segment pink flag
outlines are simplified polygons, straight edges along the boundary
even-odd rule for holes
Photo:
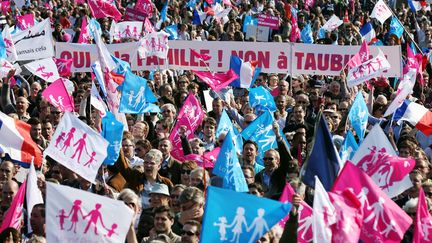
[[[415,55],[418,65],[418,68],[417,73],[419,76],[419,84],[423,86],[425,85],[424,79],[423,76],[423,58],[422,54],[419,53]]]
[[[292,16],[291,17],[291,21],[292,27],[290,37],[290,42],[296,42],[299,38],[300,40],[300,30],[299,30],[296,17]]]
[[[170,134],[169,138],[173,146],[173,150],[171,151],[171,155],[178,160],[183,160],[184,154],[182,149],[180,136],[179,132],[179,128],[184,125],[188,128],[186,134],[188,139],[193,139],[195,131],[201,123],[204,117],[204,112],[198,100],[194,94],[190,93],[187,98],[184,102],[182,107],[177,117],[177,121],[175,125]]]
[[[2,1],[4,2],[0,2],[0,7],[3,14],[5,15],[10,12],[11,8],[10,7],[10,1]]]
[[[311,241],[313,236],[312,225],[312,216],[313,210],[306,202],[302,201],[299,206],[298,211],[298,221],[297,238],[297,242],[302,243],[306,243]],[[281,202],[292,202],[292,198],[295,193],[293,189],[288,182],[285,187],[279,200]],[[284,228],[286,223],[289,218],[289,213],[278,223],[280,227]]]
[[[22,30],[24,30],[34,26],[35,22],[34,21],[34,15],[32,14],[27,14],[25,15],[16,17],[17,21],[17,26]]]
[[[361,204],[354,194],[350,190],[346,190],[339,194],[328,192],[329,196],[335,208],[336,214],[336,224],[333,225],[331,229],[332,231],[332,242],[358,242],[360,236],[361,230],[363,223],[363,217]]]
[[[423,188],[420,188],[419,193],[417,209],[415,226],[414,231],[413,243],[430,242],[432,241],[432,217],[429,212],[428,209],[428,204],[426,200],[425,195]]]
[[[228,6],[232,6],[232,4],[230,0],[223,0],[224,5]]]
[[[419,70],[419,64],[418,60],[414,54],[411,48],[410,49],[410,45],[407,45],[406,50],[407,53],[406,64],[403,69],[403,74],[404,74],[408,73],[410,69],[414,69],[416,70],[416,74],[418,74]]]
[[[103,18],[108,17],[112,18],[116,21],[119,21],[122,17],[122,15],[117,8],[112,0],[88,0],[88,4],[93,16],[96,18]]]
[[[60,76],[64,77],[68,77],[72,75],[71,68],[73,63],[73,59],[65,59],[53,58],[54,61],[56,65]]]
[[[145,31],[148,31],[146,32],[151,33],[156,32],[156,31],[153,25],[147,17],[144,22],[144,27]]]
[[[85,4],[85,0],[75,0],[75,3],[78,4]]]
[[[185,156],[184,155],[184,160],[194,160],[200,168],[201,167],[210,168],[214,168],[214,163],[216,162],[216,158],[217,158],[220,151],[220,147],[217,147],[211,151],[204,153],[204,155],[193,154],[189,154]]]
[[[312,8],[313,8],[313,7],[315,4],[315,0],[305,0],[305,6],[307,9]]]
[[[369,59],[370,52],[367,44],[365,40],[363,40],[362,44],[358,53],[357,53],[351,58],[347,64],[348,67],[351,68],[358,66],[365,62]]]
[[[412,219],[395,203],[382,191],[375,184],[370,177],[359,168],[354,165],[348,160],[336,180],[332,192],[341,192],[347,189],[351,191],[356,195],[362,206],[363,210],[363,225],[361,235],[361,239],[366,242],[400,242],[406,231],[412,223]]]
[[[196,56],[199,59],[203,61],[207,61],[211,59],[211,56],[210,56],[206,54],[201,54],[195,51],[194,49],[190,48],[192,55]]]
[[[73,112],[74,110],[74,104],[73,99],[69,94],[61,78],[55,81],[50,85],[42,92],[42,96],[50,102],[54,106],[59,108],[63,111],[68,111]]]
[[[24,179],[24,181],[21,185],[11,204],[9,209],[7,211],[1,226],[0,231],[1,232],[7,228],[10,227],[17,229],[18,231],[20,230],[22,225],[21,221],[23,218],[23,207],[26,189],[26,182]]]
[[[144,14],[143,15],[147,17],[147,18],[151,18],[153,13],[153,6],[151,1],[149,0],[139,0],[136,2],[135,9],[136,10],[140,12]]]
[[[193,73],[196,75],[213,90],[215,91],[219,91],[223,88],[227,86],[233,81],[238,78],[238,75],[231,69],[229,69],[228,72],[224,73],[214,73],[207,71],[197,71],[193,70]]]
[[[82,21],[80,34],[79,36],[78,43],[82,43],[89,44],[90,42],[90,34],[88,29],[87,18],[85,15],[83,18],[82,16]]]

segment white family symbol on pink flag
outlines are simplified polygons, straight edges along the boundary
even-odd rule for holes
[[[72,98],[65,86],[64,81],[60,78],[59,78],[45,89],[42,93],[42,96],[47,100],[54,106],[59,108],[63,111],[68,111],[73,112],[74,110],[74,103]]]
[[[193,134],[198,127],[201,123],[204,117],[204,112],[199,102],[195,96],[191,92],[184,102],[183,106],[179,113],[175,127],[173,128],[169,138],[173,145],[173,149],[171,155],[175,158],[179,160],[183,160],[184,154],[182,149],[180,136],[179,131],[180,127],[184,125],[187,129],[186,135],[188,139],[193,139]]]
[[[47,242],[80,242],[80,239],[90,242],[123,242],[132,220],[133,212],[122,202],[80,190],[75,189],[70,187],[47,183],[47,194],[46,219],[47,228],[53,229],[47,232]],[[122,217],[116,217],[116,215],[122,215]]]
[[[359,168],[347,161],[339,176],[334,184],[333,191],[337,193],[343,192],[347,189],[352,191],[356,196],[363,210],[363,225],[361,235],[361,239],[367,242],[398,242],[402,239],[405,232],[412,223],[412,219],[395,203],[381,190],[375,184],[370,177]],[[351,179],[356,177],[356,180]]]
[[[412,186],[411,180],[409,178],[409,174],[415,166],[415,161],[416,160],[398,157],[389,141],[379,125],[375,125],[371,130],[356,152],[351,162],[367,173],[376,184],[382,190],[391,198],[393,198]]]
[[[77,173],[90,182],[94,182],[99,168],[107,155],[108,142],[99,134],[77,118],[71,113],[67,112],[64,115],[53,137],[53,141],[44,152],[45,155],[48,155],[71,170]]]
[[[60,78],[60,76],[58,72],[57,66],[52,58],[47,58],[35,61],[25,64],[25,67],[31,72],[35,75],[46,81],[51,83],[55,81]]]

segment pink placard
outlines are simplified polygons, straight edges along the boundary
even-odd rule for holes
[[[258,26],[266,26],[270,28],[271,29],[279,29],[279,17],[262,14],[259,14],[258,17]]]

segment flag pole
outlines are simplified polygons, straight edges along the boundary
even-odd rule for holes
[[[416,47],[420,52],[423,56],[424,55],[423,51],[421,49],[415,41],[411,36],[409,32],[408,32],[403,24],[399,19],[390,6],[384,1],[383,1],[387,7],[388,7],[392,14],[392,16],[394,16],[399,23],[407,34],[408,38],[413,42]],[[376,2],[375,3],[376,5]]]

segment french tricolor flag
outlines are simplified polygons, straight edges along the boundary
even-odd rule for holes
[[[362,40],[365,40],[368,45],[369,45],[377,41],[376,37],[376,33],[371,23],[370,22],[366,22],[368,23],[364,24],[362,28],[360,29],[360,33],[362,37]]]
[[[34,160],[34,165],[40,168],[42,163],[42,153],[38,146],[32,139],[30,135],[30,128],[31,126],[24,122],[19,120],[15,120],[12,118],[1,112],[0,113],[0,147],[4,152],[10,156],[12,160],[17,161],[20,165],[24,167],[29,168],[32,160]]]
[[[414,102],[408,101],[410,100],[405,100],[403,104],[395,111],[394,119],[396,120],[400,117],[400,121],[407,121],[413,125],[427,136],[432,135],[432,112],[423,106]]]
[[[230,69],[231,69],[240,77],[233,81],[230,85],[234,87],[244,88],[248,88],[252,86],[260,72],[261,68],[257,67],[257,61],[245,62],[240,58],[237,56],[231,56],[230,63]]]

